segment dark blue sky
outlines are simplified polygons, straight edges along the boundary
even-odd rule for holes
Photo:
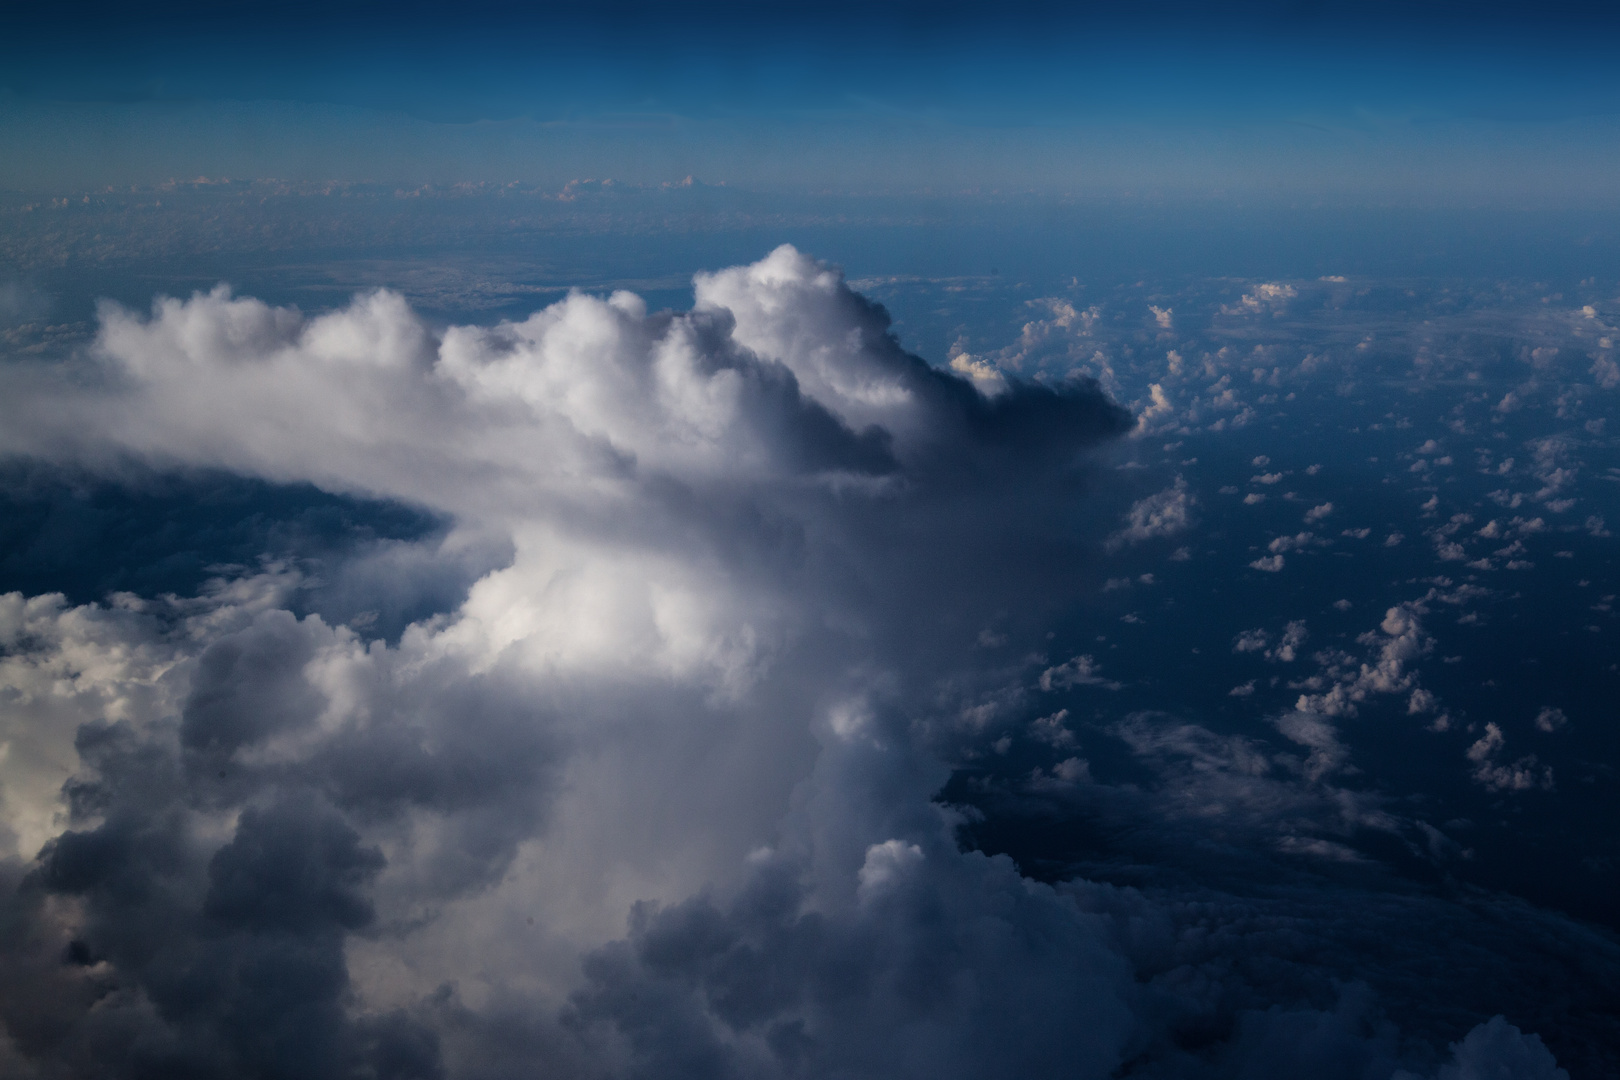
[[[1031,188],[1051,192],[1275,193],[1333,199],[1414,201],[1607,202],[1620,83],[1608,58],[1618,24],[1611,9],[1574,3],[1531,12],[1504,5],[1135,5],[795,5],[763,11],[748,5],[610,5],[585,11],[514,5],[314,5],[259,7],[200,5],[66,7],[9,13],[0,51],[0,131],[25,153],[9,155],[0,183],[11,188],[98,187],[197,175],[403,181],[556,180],[603,175],[652,184],[684,177],[773,189]]]

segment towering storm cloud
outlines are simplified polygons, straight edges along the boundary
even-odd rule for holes
[[[1107,652],[1054,654],[1050,626],[1102,586],[1107,552],[1183,542],[1201,507],[1180,479],[1160,493],[1131,491],[1102,454],[1146,426],[1090,380],[963,379],[902,350],[884,313],[832,269],[785,245],[757,263],[698,276],[691,311],[650,313],[637,295],[573,293],[521,322],[435,328],[386,290],[315,317],[215,290],[137,313],[105,303],[93,346],[70,365],[0,370],[0,453],[109,479],[210,470],[410,505],[450,522],[446,530],[326,566],[328,608],[309,610],[310,574],[288,560],[224,569],[196,596],[118,594],[78,607],[59,594],[0,596],[0,799],[4,799],[0,1073],[20,1077],[299,1077],[989,1078],[1146,1076],[1565,1077],[1542,1042],[1499,1017],[1441,1039],[1408,1031],[1340,961],[1380,936],[1407,955],[1374,959],[1428,972],[1436,939],[1509,910],[1484,895],[1460,905],[1405,891],[1340,919],[1315,960],[1285,943],[1338,898],[1285,880],[1246,906],[1187,878],[1126,887],[1024,876],[1012,859],[963,847],[976,812],[938,797],[960,762],[1005,752],[1018,724],[1066,756],[1030,788],[1184,855],[1218,803],[1228,832],[1336,859],[1349,832],[1416,833],[1408,811],[1334,785],[1349,763],[1336,726],[1378,694],[1435,710],[1410,665],[1430,649],[1423,599],[1370,615],[1363,656],[1334,657],[1275,724],[1292,757],[1153,712],[1134,712],[1111,730],[1163,784],[1093,785],[1056,695],[1117,691]],[[1608,940],[1550,915],[1518,913],[1552,956],[1610,955]],[[1305,622],[1242,636],[1235,649],[1281,666],[1306,652]],[[449,593],[458,601],[393,633],[377,633],[377,610]],[[1446,972],[1412,982],[1450,994]]]

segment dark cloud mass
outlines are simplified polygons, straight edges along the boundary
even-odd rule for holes
[[[1533,557],[1583,467],[1571,436],[1493,455],[1400,434],[1405,476],[1474,463],[1496,511],[1465,510],[1460,486],[1387,523],[1354,485],[1313,488],[1322,467],[1234,437],[1309,375],[1351,395],[1356,332],[1302,358],[1251,337],[1332,284],[1254,283],[1204,309],[1221,346],[1199,354],[1176,335],[1186,296],[1135,312],[1163,370],[1128,365],[1102,307],[1059,296],[1032,301],[1016,344],[992,351],[964,338],[939,368],[901,348],[886,311],[825,265],[785,245],[755,264],[697,275],[691,311],[652,313],[639,295],[571,293],[525,319],[436,326],[386,289],[316,316],[215,289],[136,311],[104,303],[92,342],[61,362],[0,368],[0,445],[15,522],[0,607],[0,1022],[0,1075],[66,1078],[748,1078],[1311,1077],[1371,1080],[1602,1077],[1619,1066],[1620,945],[1569,892],[1530,904],[1507,881],[1470,878],[1506,866],[1493,825],[1589,774],[1608,784],[1600,746],[1575,763],[1558,749],[1598,722],[1573,698],[1548,699],[1503,729],[1446,680],[1460,619],[1506,601],[1504,588],[1474,582]],[[1341,591],[1337,552],[1453,567]],[[157,573],[157,550],[117,559],[120,520],[158,521],[183,563]],[[1401,740],[1447,747],[1432,785],[1401,772]],[[1585,400],[1614,385],[1596,327]],[[1520,397],[1549,396],[1552,371],[1528,353]],[[1254,598],[1317,562],[1323,571],[1279,601]],[[73,569],[46,542],[57,528],[92,565]],[[1595,543],[1609,533],[1596,515],[1557,544]],[[1508,398],[1479,404],[1512,424]]]

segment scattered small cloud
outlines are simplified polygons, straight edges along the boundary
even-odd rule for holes
[[[1108,538],[1107,547],[1112,550],[1156,538],[1172,536],[1187,529],[1191,525],[1192,509],[1197,502],[1184,479],[1178,477],[1171,487],[1135,502],[1126,515],[1127,526]]]
[[[1112,690],[1121,689],[1121,683],[1103,678],[1100,672],[1100,667],[1092,655],[1077,655],[1063,664],[1047,668],[1039,677],[1038,685],[1041,690],[1049,692],[1081,686],[1099,686]]]
[[[1541,708],[1534,720],[1535,727],[1542,732],[1551,733],[1560,729],[1568,723],[1567,718],[1562,709],[1548,706]]]

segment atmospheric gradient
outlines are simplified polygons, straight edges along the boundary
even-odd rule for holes
[[[0,1078],[23,1080],[1090,1080],[1595,1080],[1620,1074],[1620,565],[1620,78],[1611,61],[1620,25],[1603,7],[1169,5],[542,7],[343,4],[7,11],[0,36],[0,615]]]

